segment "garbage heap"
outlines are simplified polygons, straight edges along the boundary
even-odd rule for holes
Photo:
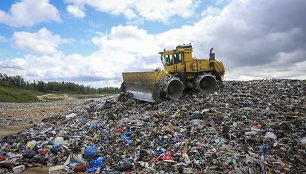
[[[305,81],[297,80],[257,80],[253,81],[225,81],[223,86],[213,94],[206,96],[194,91],[185,93],[178,101],[166,100],[156,103],[149,103],[135,100],[127,95],[122,95],[99,101],[93,101],[87,105],[75,109],[66,115],[58,115],[42,120],[42,122],[19,134],[2,138],[0,142],[0,171],[9,173],[23,167],[41,166],[50,166],[49,173],[62,171],[71,173],[75,172],[116,173],[122,172],[131,173],[260,173],[301,173],[306,172],[306,126],[305,111],[306,105],[305,94]]]

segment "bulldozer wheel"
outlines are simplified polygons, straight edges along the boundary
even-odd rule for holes
[[[160,83],[162,92],[161,93],[167,97],[173,100],[175,100],[181,97],[183,93],[184,87],[181,81],[177,77],[171,76],[172,77],[168,77],[161,80]]]
[[[213,93],[217,88],[218,87],[216,78],[214,78],[216,77],[210,74],[204,74],[200,76],[196,79],[196,89],[205,94]]]

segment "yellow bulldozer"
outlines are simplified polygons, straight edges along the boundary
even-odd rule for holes
[[[223,63],[215,60],[215,53],[212,52],[213,48],[210,50],[209,59],[198,59],[192,57],[192,44],[183,45],[179,45],[173,50],[164,50],[163,52],[159,52],[164,69],[162,70],[158,68],[154,71],[138,72],[122,72],[123,82],[121,85],[121,90],[132,94],[133,98],[149,102],[159,101],[160,97],[169,98],[173,100],[180,98],[183,94],[183,90],[188,88],[197,90],[204,94],[208,94],[214,92],[218,87],[218,81],[222,82],[225,71]]]

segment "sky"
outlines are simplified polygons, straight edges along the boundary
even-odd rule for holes
[[[122,81],[121,73],[127,71],[143,71],[152,70],[162,66],[158,52],[164,49],[174,49],[177,45],[193,43],[193,56],[199,58],[208,58],[210,48],[214,48],[216,58],[224,63],[226,72],[224,80],[243,80],[283,78],[306,79],[306,0],[157,0],[153,1],[149,0],[1,0],[0,7],[0,73],[23,76],[26,80],[67,81],[99,87],[112,86],[119,86]]]

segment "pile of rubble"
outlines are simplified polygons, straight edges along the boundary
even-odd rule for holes
[[[223,87],[213,94],[204,96],[196,92],[188,92],[177,101],[165,100],[158,103],[148,103],[134,100],[126,94],[99,101],[94,101],[85,106],[77,108],[67,115],[50,117],[30,129],[19,134],[5,137],[0,140],[0,173],[18,172],[27,167],[44,165],[50,166],[49,171],[81,172],[110,173],[126,172],[137,173],[266,173],[301,173],[306,172],[306,121],[305,117],[306,99],[305,81],[295,80],[258,80],[245,82],[235,81],[225,81]]]

